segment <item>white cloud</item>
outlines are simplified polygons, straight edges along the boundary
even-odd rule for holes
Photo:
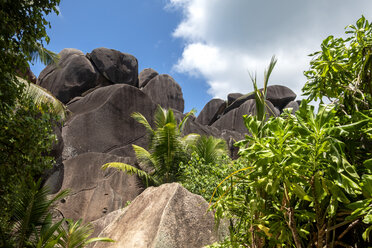
[[[258,79],[262,78],[263,72],[269,63],[271,56],[275,54],[278,58],[278,62],[269,83],[287,85],[299,95],[306,80],[302,72],[308,69],[310,59],[307,55],[319,49],[322,40],[331,34],[338,36],[343,35],[345,25],[354,23],[363,14],[368,19],[372,19],[372,0],[358,0],[357,2],[345,0],[315,0],[311,1],[275,0],[260,1],[246,0],[169,0],[169,6],[179,9],[183,14],[183,19],[174,31],[173,36],[182,39],[186,45],[182,54],[174,68],[177,72],[204,77],[210,88],[208,92],[214,97],[226,98],[227,94],[231,92],[248,92],[252,90],[252,85],[248,73],[257,71]]]

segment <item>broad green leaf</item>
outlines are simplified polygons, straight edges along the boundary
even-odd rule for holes
[[[291,183],[291,188],[293,191],[300,199],[312,202],[313,200],[313,198],[307,194],[303,188],[299,185],[296,183]]]
[[[368,227],[365,231],[366,232],[363,232],[362,236],[365,241],[369,241],[371,240],[370,235],[370,234],[372,230],[372,225]]]
[[[371,171],[372,171],[372,157],[371,159],[365,160],[363,164],[365,167]]]
[[[364,197],[372,198],[372,175],[365,174],[362,176],[361,185]]]

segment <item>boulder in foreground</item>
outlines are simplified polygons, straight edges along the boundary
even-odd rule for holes
[[[104,237],[105,236],[117,241],[113,243],[96,243],[93,247],[97,248],[102,247],[106,248],[119,247],[142,248],[154,247],[159,248],[168,248],[172,247],[185,248],[196,248],[211,244],[218,240],[218,235],[215,229],[215,225],[212,212],[207,212],[208,204],[202,197],[191,193],[176,182],[171,184],[165,184],[158,187],[152,187],[148,188],[129,205],[125,211],[120,210],[116,211],[118,216],[110,216],[110,221],[99,221],[98,228],[102,228],[102,223],[109,223],[98,236]]]

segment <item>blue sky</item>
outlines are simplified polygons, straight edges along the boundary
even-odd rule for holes
[[[139,71],[145,68],[152,68],[161,73],[169,74],[182,86],[185,102],[185,112],[195,107],[199,113],[204,105],[215,96],[226,100],[227,93],[234,92],[246,93],[252,90],[248,72],[258,72],[259,79],[274,53],[279,59],[269,84],[285,84],[300,95],[300,91],[306,80],[301,73],[308,68],[310,59],[307,55],[319,49],[320,42],[330,34],[341,36],[346,25],[354,23],[362,14],[372,22],[372,0],[326,0],[301,1],[289,0],[148,0],[61,0],[59,16],[52,15],[47,18],[51,23],[52,28],[48,31],[51,41],[46,47],[51,50],[58,53],[64,48],[75,48],[87,53],[98,47],[107,47],[134,55],[139,60]],[[37,76],[44,67],[36,63],[32,69]]]

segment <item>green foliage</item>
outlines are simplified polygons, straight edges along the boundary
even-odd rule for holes
[[[51,199],[47,199],[48,191],[45,187],[40,189],[40,180],[37,184],[32,182],[29,186],[29,190],[21,192],[18,199],[13,205],[13,212],[12,217],[10,220],[10,224],[11,228],[9,233],[3,233],[3,237],[2,241],[5,247],[34,247],[37,243],[40,247],[44,247],[48,242],[52,242],[56,237],[54,233],[61,224],[61,221],[52,225],[52,216],[49,211],[55,202],[67,195],[67,191],[62,191]]]
[[[33,101],[33,102],[41,111],[43,103],[44,104],[49,104],[49,112],[50,112],[58,116],[63,120],[66,120],[67,110],[63,103],[58,100],[58,99],[54,97],[54,95],[47,90],[35,84],[28,82],[24,79],[17,77],[18,82],[23,85],[22,86],[23,90],[23,94]]]
[[[195,151],[200,158],[203,158],[204,162],[204,163],[208,164],[215,163],[220,163],[221,158],[228,153],[227,148],[227,146],[225,140],[213,137],[214,136],[201,136],[196,139],[195,138],[195,142],[191,143],[189,148],[191,151]]]
[[[49,113],[49,107],[46,103],[38,106],[34,105],[33,100],[28,97],[23,95],[18,101],[18,105],[12,112],[2,113],[0,119],[2,123],[2,127],[0,131],[0,200],[2,203],[0,206],[0,231],[6,233],[10,226],[6,224],[12,213],[14,205],[20,195],[27,191],[31,182],[38,179],[44,172],[46,168],[51,168],[53,162],[53,158],[47,155],[56,139],[52,131],[51,123],[58,121],[58,117]]]
[[[30,1],[26,0],[10,1],[1,0],[0,3],[0,15],[2,24],[0,28],[0,59],[0,92],[1,112],[14,105],[20,91],[19,87],[14,87],[13,82],[19,71],[23,72],[26,70],[28,61],[33,61],[37,58],[46,63],[51,61],[56,57],[50,52],[43,48],[43,43],[49,43],[49,38],[46,33],[47,26],[51,26],[45,18],[48,14],[54,12],[58,14],[57,6],[61,0],[50,0]]]
[[[92,242],[100,241],[111,242],[113,240],[106,238],[89,238],[93,231],[91,224],[81,225],[81,220],[74,222],[65,218],[57,222],[52,220],[52,215],[51,211],[57,201],[67,196],[68,192],[64,190],[52,197],[50,197],[48,189],[44,187],[40,189],[40,179],[37,184],[32,182],[29,186],[29,190],[22,192],[17,202],[13,205],[14,209],[12,217],[9,223],[11,227],[9,233],[2,233],[1,247],[18,247],[22,248],[27,247],[48,248],[57,247],[66,248],[83,247]]]
[[[219,156],[218,160],[210,162],[205,162],[204,158],[199,156],[197,152],[193,152],[189,161],[185,164],[181,163],[180,166],[181,171],[183,172],[180,181],[183,186],[191,192],[202,196],[208,201],[210,201],[215,189],[220,181],[222,181],[225,177],[237,169],[231,162],[231,159],[225,154]],[[217,198],[223,190],[219,188],[217,193],[215,194]]]
[[[238,143],[240,157],[236,162],[243,168],[232,173],[218,185],[229,186],[222,197],[213,205],[217,218],[231,218],[230,239],[219,245],[226,247],[314,247],[359,246],[364,247],[371,242],[370,233],[372,229],[372,201],[371,197],[372,183],[371,140],[372,136],[371,85],[371,61],[370,57],[371,45],[371,33],[369,24],[363,16],[354,27],[349,25],[347,33],[354,35],[346,39],[328,37],[322,44],[322,51],[314,54],[315,58],[311,63],[311,69],[305,73],[309,80],[304,88],[305,94],[309,95],[309,100],[325,97],[331,98],[334,104],[320,105],[318,113],[314,115],[314,107],[304,100],[295,115],[287,111],[277,118],[265,120],[261,117],[253,116],[244,116],[244,121],[250,135]],[[258,98],[256,102],[261,107],[264,99]]]
[[[60,238],[56,247],[67,248],[80,248],[84,247],[93,242],[115,242],[108,238],[103,237],[89,238],[92,234],[94,230],[93,225],[89,224],[82,225],[82,220],[75,221],[68,219],[66,219],[67,224],[67,228],[61,227],[59,230],[59,234]]]
[[[321,44],[321,50],[310,55],[313,59],[310,64],[311,68],[304,73],[308,80],[303,89],[304,94],[307,95],[309,100],[327,98],[331,101],[334,101],[341,105],[342,110],[347,114],[362,110],[371,108],[371,99],[372,89],[371,78],[372,59],[371,55],[372,49],[372,28],[369,22],[363,17],[356,22],[356,25],[349,25],[346,29],[347,39],[336,38],[332,36],[327,37]]]
[[[154,130],[143,115],[139,113],[133,113],[132,117],[145,127],[149,135],[149,149],[147,150],[139,146],[133,145],[137,160],[142,168],[147,171],[140,170],[130,165],[121,163],[110,163],[103,165],[103,169],[110,167],[119,169],[130,174],[136,174],[145,181],[146,185],[159,185],[164,183],[177,181],[180,175],[179,166],[180,162],[186,162],[188,158],[187,149],[187,143],[193,142],[197,135],[192,134],[184,137],[182,137],[182,130],[188,118],[194,111],[189,112],[178,125],[172,109],[166,110],[158,106],[154,116],[155,124],[156,128]]]
[[[226,192],[226,196],[215,207],[220,208],[226,207],[229,212],[222,215],[237,217],[237,222],[234,226],[233,243],[276,246],[282,244],[293,245],[300,247],[306,244],[329,244],[342,241],[335,233],[331,234],[326,231],[339,225],[346,220],[348,225],[357,219],[370,225],[370,213],[369,200],[357,206],[351,204],[365,198],[362,193],[362,186],[371,182],[366,180],[371,174],[358,174],[356,166],[349,163],[346,158],[344,150],[345,145],[340,138],[350,132],[357,131],[371,121],[365,120],[350,126],[340,126],[334,106],[320,105],[318,114],[313,114],[313,108],[304,102],[294,117],[288,113],[275,119],[270,119],[261,126],[261,131],[257,128],[261,123],[256,116],[244,116],[245,123],[251,136],[247,136],[245,140],[238,142],[241,157],[238,162],[246,165],[247,170],[243,171],[230,177],[234,185]],[[339,220],[339,213],[348,213],[351,206],[357,209],[357,214],[351,214],[348,218]]]
[[[273,56],[267,69],[264,73],[264,85],[262,91],[259,90],[257,84],[257,80],[256,73],[254,76],[250,74],[251,79],[254,87],[254,92],[256,104],[256,109],[258,120],[263,121],[267,118],[265,109],[266,103],[267,87],[270,76],[277,62],[277,59]]]

